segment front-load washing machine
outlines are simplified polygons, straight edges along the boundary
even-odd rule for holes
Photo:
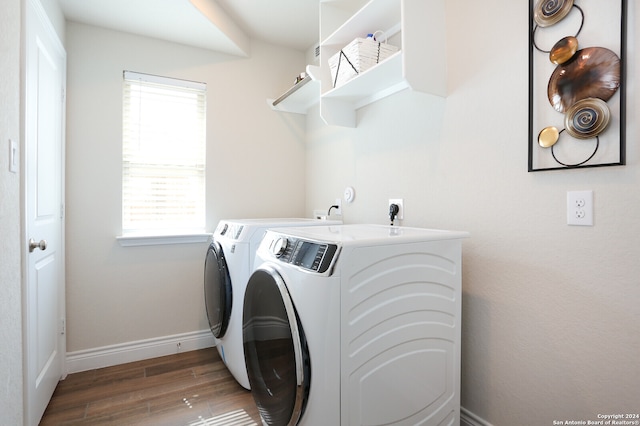
[[[343,225],[308,228],[271,229],[267,232],[256,254],[256,267],[248,282],[245,294],[243,318],[243,343],[251,391],[265,425],[453,425],[459,422],[460,384],[461,246],[468,234],[463,232],[371,225]]]
[[[299,227],[316,226],[341,223],[340,221],[297,218],[267,218],[263,219],[250,219],[220,220],[206,254],[204,272],[204,291],[206,312],[210,327],[215,339],[217,349],[223,361],[236,380],[244,387],[250,389],[244,362],[242,342],[242,311],[245,286],[252,270],[256,250],[267,228],[295,226]]]

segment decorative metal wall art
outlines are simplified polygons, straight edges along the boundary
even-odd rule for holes
[[[626,20],[627,0],[530,0],[530,20],[529,29],[530,51],[529,88],[529,126],[528,171],[536,171],[619,165],[625,165],[625,80]]]

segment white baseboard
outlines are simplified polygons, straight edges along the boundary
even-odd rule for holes
[[[490,423],[461,406],[460,413],[460,426],[494,426],[490,424]]]
[[[73,373],[111,366],[184,352],[211,347],[215,346],[215,340],[210,330],[199,331],[131,342],[66,353],[66,373]]]
[[[95,348],[67,353],[66,360],[66,369],[68,374],[148,359],[189,351],[207,348],[215,346],[215,340],[210,330],[202,330],[200,331],[180,334]],[[494,426],[488,422],[462,406],[460,412],[460,426]]]

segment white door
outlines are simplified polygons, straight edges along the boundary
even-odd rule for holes
[[[24,189],[25,193],[24,246],[25,265],[24,322],[24,335],[26,370],[25,395],[25,424],[30,425],[38,424],[58,382],[63,375],[66,350],[64,331],[64,294],[63,171],[64,95],[66,75],[66,54],[50,23],[37,0],[27,0],[25,41],[24,120]]]

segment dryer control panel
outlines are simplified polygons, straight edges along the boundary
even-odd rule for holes
[[[324,273],[329,269],[338,250],[338,246],[334,244],[321,243],[288,237],[280,236],[271,241],[270,246],[271,253],[280,261],[294,265],[313,272]]]
[[[244,225],[240,224],[229,223],[221,221],[218,225],[215,231],[215,236],[226,236],[230,239],[238,240],[244,228]]]

